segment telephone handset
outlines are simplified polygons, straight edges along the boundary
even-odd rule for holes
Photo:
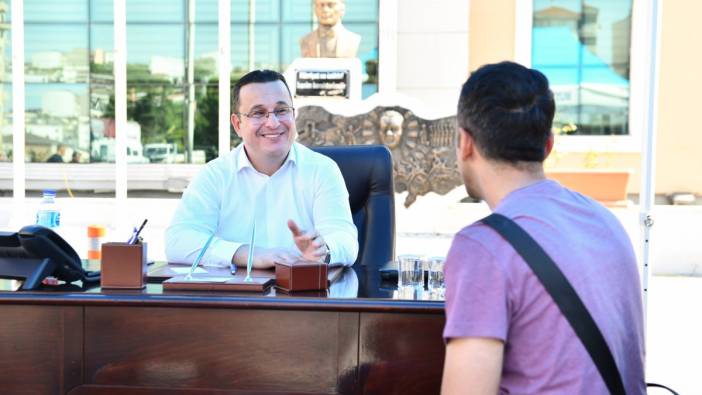
[[[42,267],[40,282],[44,275],[51,275],[66,282],[73,282],[79,280],[86,282],[100,281],[100,271],[87,271],[82,268],[80,257],[70,245],[51,229],[38,225],[29,225],[24,227],[17,233],[0,232],[0,257],[3,262],[0,270],[7,268],[7,272],[13,272],[14,268],[22,266],[21,260],[25,258],[27,265],[31,262]],[[12,273],[5,273],[0,271],[0,277],[12,277]],[[39,261],[44,263],[35,263]]]

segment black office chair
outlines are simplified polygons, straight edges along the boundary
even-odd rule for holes
[[[312,147],[313,150],[329,157],[335,161],[339,167],[344,178],[349,195],[349,200],[353,221],[358,230],[359,252],[354,266],[360,265],[365,266],[366,271],[375,272],[381,267],[394,258],[395,236],[394,195],[392,157],[389,149],[383,145],[359,145],[357,146],[334,146]]]

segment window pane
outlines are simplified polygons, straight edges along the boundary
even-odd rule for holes
[[[126,17],[128,23],[137,22],[176,22],[183,23],[185,19],[185,7],[184,9],[185,0],[126,0]]]
[[[2,49],[2,53],[0,53],[0,82],[6,82],[10,83],[12,78],[12,62],[11,31],[9,22],[0,24],[0,43],[4,44]],[[0,3],[0,7],[2,7],[2,3]]]
[[[255,37],[254,42],[255,46],[254,53],[255,58],[254,67],[258,69],[263,68],[277,70],[280,68],[280,61],[279,50],[280,46],[279,37],[279,27],[276,25],[256,25],[255,30]]]
[[[361,36],[361,40],[358,51],[358,57],[362,59],[370,57],[376,59],[377,59],[378,33],[377,25],[374,23],[351,23],[349,24],[345,24],[346,28],[360,35]]]
[[[249,8],[248,4],[249,0],[231,0],[230,10],[231,16],[231,22],[242,22],[247,23],[249,19],[248,14],[249,16]]]
[[[256,22],[278,22],[280,18],[280,4],[279,0],[255,0],[255,8],[256,12],[255,16]]]
[[[181,23],[177,25],[127,25],[127,46],[128,50],[127,57],[128,67],[127,74],[128,82],[179,82],[183,80],[184,74],[184,27]]]
[[[113,0],[90,0],[90,18],[91,22],[113,22],[113,11],[114,7]]]
[[[194,53],[195,57],[195,81],[199,82],[206,83],[210,80],[216,80],[218,77],[218,29],[217,25],[206,24],[206,25],[199,24],[195,26],[195,49]]]
[[[195,90],[196,104],[197,102],[195,117],[194,144],[193,162],[198,163],[203,158],[207,162],[217,157],[218,153],[218,87],[216,84],[204,85],[198,84]]]
[[[195,6],[195,22],[205,22],[218,23],[218,0],[193,0],[196,1]]]
[[[312,6],[312,2],[315,0],[289,0],[283,2],[283,17],[284,21],[289,22],[295,21],[296,22],[304,22],[309,23],[307,28],[310,32],[312,25],[312,16],[314,12]]]
[[[4,22],[10,22],[11,20],[11,0],[0,0],[0,20]]]
[[[558,129],[570,124],[577,126],[575,134],[594,135],[628,134],[629,90],[629,59],[631,16],[631,1],[608,2],[603,0],[584,1],[566,0],[555,3],[548,0],[535,0],[534,13],[532,53],[532,65],[548,77],[557,102],[557,113],[554,120],[554,127]]]
[[[91,80],[95,78],[108,78],[113,79],[113,65],[114,59],[113,42],[113,29],[112,25],[102,24],[90,25],[91,39],[90,67],[91,75]]]
[[[283,70],[295,59],[301,56],[299,40],[311,31],[310,25],[298,24],[284,24],[283,27],[282,41],[283,40],[281,48],[282,50],[282,63],[281,67]]]
[[[279,40],[279,29],[278,25],[256,25],[254,29],[254,68],[267,68],[277,70],[280,68]],[[231,35],[231,55],[232,69],[233,73],[239,76],[249,70],[249,43],[248,26],[244,25],[233,25]],[[232,78],[238,79],[238,77],[234,76]]]
[[[256,21],[278,21],[280,17],[280,4],[279,0],[255,0],[256,17]],[[196,22],[204,22],[217,23],[218,7],[218,0],[196,0],[195,8],[196,12]],[[249,8],[249,4],[250,0],[231,0],[230,18],[232,22],[248,22]],[[307,7],[309,8],[309,1],[305,1],[308,3]]]
[[[230,42],[231,48],[231,60],[232,72],[238,74],[242,74],[248,71],[248,27],[245,25],[240,25],[232,25]]]
[[[25,114],[26,130],[26,138],[25,150],[28,162],[43,162],[58,151],[59,146],[63,145],[66,149],[60,153],[62,161],[66,162],[70,161],[72,152],[77,151],[88,153],[90,145],[90,133],[88,113],[88,84],[26,84],[26,110]]]
[[[114,98],[114,87],[113,64],[114,60],[113,43],[113,28],[112,24],[103,23],[90,25],[91,37],[90,92],[90,129],[91,141],[89,155],[86,161],[93,162],[109,162],[114,163],[115,158]]]
[[[377,76],[378,52],[378,29],[376,23],[351,23],[347,25],[348,29],[361,35],[361,41],[358,52],[358,56],[361,61],[363,79],[362,94],[363,99],[377,92],[378,74]]]
[[[0,84],[0,162],[8,162],[12,160],[13,137],[12,134],[12,84],[4,84]]]
[[[115,121],[114,86],[113,81],[105,79],[91,81],[90,102],[90,126],[91,140],[89,162],[115,162]],[[128,147],[130,138],[128,136]]]
[[[280,7],[279,0],[253,0],[255,5],[255,17],[256,21],[267,22],[278,21],[280,18]],[[231,22],[243,22],[248,23],[250,10],[249,5],[252,0],[231,0]]]
[[[88,7],[87,0],[64,0],[58,1],[36,0],[24,0],[24,18],[25,22],[87,22],[88,14]]]
[[[355,0],[346,2],[346,10],[343,19],[343,23],[352,22],[372,22],[377,20],[378,16],[378,0]]]
[[[184,92],[182,87],[178,85],[129,85],[128,90],[127,106],[128,120],[137,122],[129,125],[128,138],[135,149],[141,150],[150,163],[184,163],[185,129],[184,119],[185,111]]]
[[[87,25],[45,25],[25,24],[25,81],[30,82],[57,82],[80,83],[87,82],[88,72],[88,36]]]

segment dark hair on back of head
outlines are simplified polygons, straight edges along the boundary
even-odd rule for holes
[[[238,113],[239,107],[239,97],[241,88],[246,85],[253,83],[264,83],[269,82],[282,81],[286,88],[290,97],[292,97],[287,83],[283,75],[275,71],[266,69],[254,70],[241,77],[234,85],[231,92],[232,110],[233,113]]]
[[[555,108],[555,103],[546,77],[539,71],[527,68],[514,62],[503,62],[486,65],[473,72],[462,88],[458,105],[457,117],[458,126],[466,130],[473,138],[477,147],[486,158],[513,164],[520,162],[542,162],[545,158],[545,144],[550,135]]]

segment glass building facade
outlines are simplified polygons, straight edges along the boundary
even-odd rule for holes
[[[127,23],[127,154],[129,163],[203,163],[218,156],[218,0],[125,0]],[[25,112],[25,156],[27,162],[44,162],[58,152],[62,161],[83,163],[114,162],[114,139],[113,0],[66,0],[62,1],[24,0]],[[300,53],[298,40],[316,27],[311,0],[231,0],[231,83],[248,71],[259,67],[283,71]],[[355,0],[348,3],[343,21],[346,28],[363,36],[358,54],[364,69],[364,97],[377,91],[378,27],[378,0]],[[0,161],[12,160],[12,105],[10,0],[0,0],[0,134]],[[190,100],[195,100],[194,112],[188,114]],[[188,129],[193,132],[192,147],[188,138]],[[236,143],[236,135],[232,132],[232,144]],[[188,68],[190,58],[194,67]]]
[[[532,42],[532,66],[541,71],[548,77],[556,100],[557,112],[554,122],[556,130],[575,135],[629,135],[629,103],[632,0],[534,0]]]

